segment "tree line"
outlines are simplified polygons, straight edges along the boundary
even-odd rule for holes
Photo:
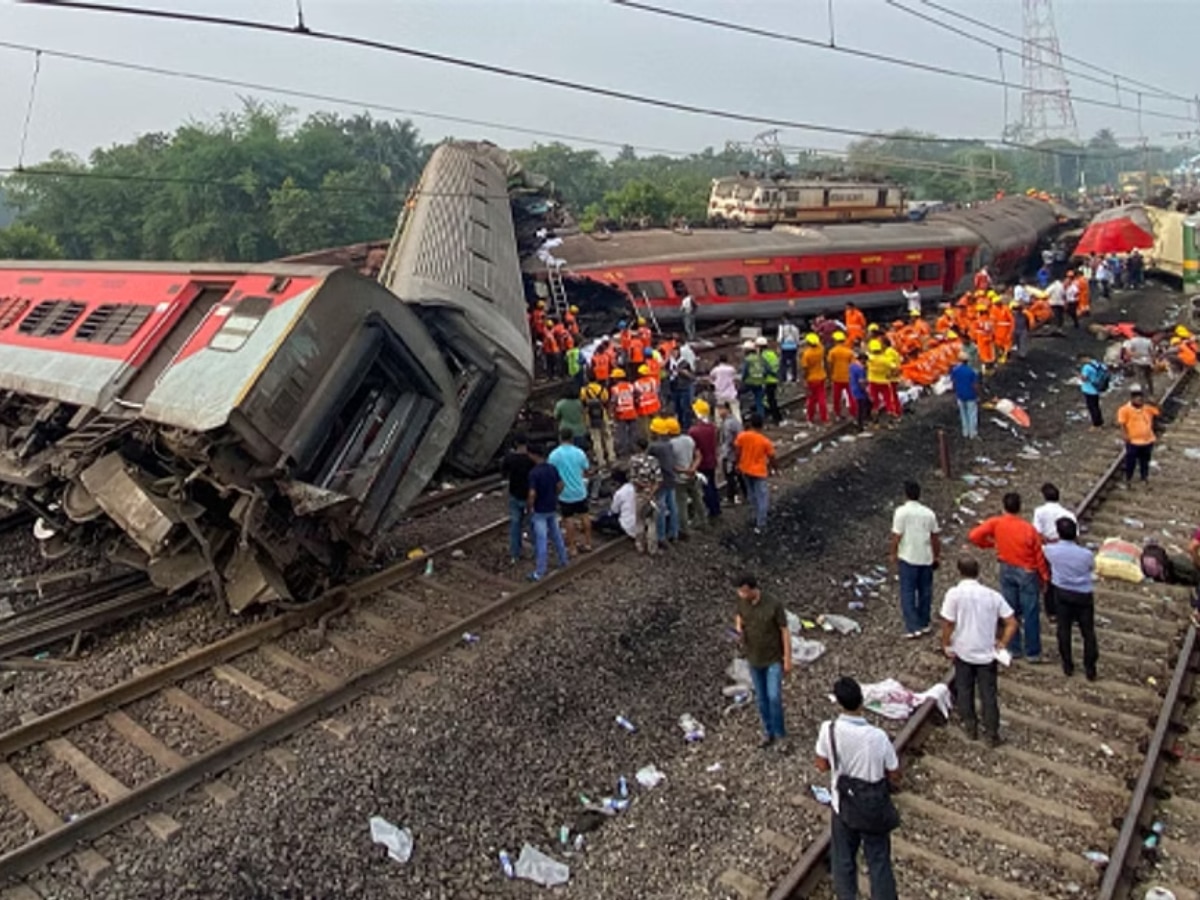
[[[85,159],[62,151],[0,182],[0,213],[14,220],[0,229],[0,258],[148,259],[214,261],[261,261],[320,248],[389,237],[408,188],[416,181],[432,149],[411,121],[317,113],[300,120],[288,108],[247,101],[240,110],[93,151]],[[914,131],[853,143],[841,158],[764,144],[710,148],[688,155],[642,154],[627,146],[611,157],[559,143],[539,144],[513,153],[529,172],[547,177],[584,228],[704,222],[712,178],[750,171],[888,178],[905,186],[913,199],[965,202],[1032,188],[1073,192],[1078,185],[1115,184],[1121,170],[1173,167],[1187,151],[1120,147],[1110,132],[1102,131],[1085,143],[1049,142],[1038,150],[944,141]]]

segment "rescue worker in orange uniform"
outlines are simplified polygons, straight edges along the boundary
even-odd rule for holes
[[[992,288],[992,280],[986,266],[975,273],[973,280],[973,286],[976,292],[985,292]]]
[[[987,313],[987,305],[981,305],[975,310],[978,314],[971,326],[970,337],[975,344],[979,354],[980,364],[985,374],[994,366],[996,358],[996,349],[991,320]]]
[[[614,365],[614,354],[610,341],[604,340],[593,353],[590,362],[592,378],[606,388],[610,388],[610,379]]]
[[[1001,363],[1005,363],[1012,349],[1015,325],[1015,321],[1012,311],[1002,297],[997,297],[993,302],[990,312],[990,316],[992,327],[992,333],[996,346],[997,357]]]
[[[832,334],[835,344],[826,355],[833,394],[832,401],[835,418],[842,419],[842,399],[845,398],[848,416],[853,420],[857,415],[857,405],[850,388],[850,368],[855,360],[855,352],[849,345],[846,334],[840,330]]]
[[[910,321],[909,328],[912,334],[912,338],[916,343],[920,349],[924,348],[931,334],[931,329],[929,324],[921,315],[919,311],[913,310],[910,314]]]
[[[577,318],[580,309],[577,306],[571,305],[563,317],[563,323],[567,331],[576,343],[582,335],[581,334]]]
[[[943,303],[940,307],[940,312],[934,326],[935,333],[944,335],[954,328],[954,320],[951,305],[947,303]]]
[[[611,373],[612,383],[609,393],[612,406],[612,416],[615,423],[614,445],[617,457],[626,458],[632,454],[635,448],[638,434],[637,429],[639,421],[634,386],[627,378],[624,369],[614,368]]]
[[[1083,274],[1079,274],[1076,279],[1078,291],[1078,303],[1077,314],[1081,316],[1087,314],[1090,309],[1090,285],[1088,279]]]
[[[825,351],[817,334],[811,332],[805,336],[806,348],[800,357],[800,369],[806,384],[806,417],[810,424],[816,424],[818,412],[823,424],[828,422],[828,412],[826,394],[826,384],[827,374],[825,362]]]
[[[631,350],[633,338],[633,332],[623,319],[618,325],[618,330],[617,345],[620,351],[618,361],[619,364],[624,366],[630,363],[629,356]]]
[[[626,357],[628,365],[633,368],[639,367],[645,363],[647,346],[642,340],[640,332],[634,331],[629,339]]]
[[[556,378],[562,373],[562,357],[563,349],[559,344],[554,326],[553,320],[546,319],[541,344],[547,378]]]
[[[639,435],[649,440],[650,434],[650,422],[661,411],[661,402],[659,393],[660,385],[658,377],[653,374],[648,366],[644,364],[636,370],[639,376],[633,385],[638,419]]]
[[[852,302],[848,302],[845,307],[844,318],[847,339],[851,347],[857,345],[866,336],[867,321],[864,313]]]
[[[637,322],[638,328],[637,333],[641,340],[644,348],[648,349],[653,345],[653,335],[651,330],[644,318],[638,317]]]

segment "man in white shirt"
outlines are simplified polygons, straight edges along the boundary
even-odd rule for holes
[[[637,505],[636,488],[628,479],[628,473],[623,469],[613,469],[611,475],[612,479],[618,486],[612,497],[609,511],[598,516],[593,522],[593,529],[607,533],[623,533],[633,539],[637,540]]]
[[[841,900],[858,900],[857,854],[861,846],[868,864],[871,900],[897,900],[897,890],[891,860],[890,834],[868,834],[852,830],[840,817],[840,800],[837,782],[840,775],[876,783],[886,778],[894,786],[900,782],[900,765],[888,735],[881,729],[868,723],[863,714],[863,695],[860,685],[852,678],[842,677],[834,685],[833,693],[843,711],[835,720],[821,723],[815,750],[815,765],[818,770],[831,773],[831,865],[836,896]]]
[[[733,366],[729,364],[727,356],[721,355],[718,359],[718,364],[710,370],[708,377],[713,386],[715,397],[718,407],[727,401],[730,405],[731,411],[736,419],[741,423],[741,412],[738,394],[738,372]]]
[[[1037,507],[1033,514],[1033,524],[1041,537],[1043,544],[1053,543],[1058,540],[1057,520],[1061,518],[1066,518],[1076,522],[1075,514],[1061,504],[1059,491],[1053,483],[1044,483],[1041,492],[1045,502]]]
[[[1046,292],[1047,300],[1052,310],[1054,328],[1059,330],[1063,328],[1066,303],[1066,295],[1065,288],[1062,282],[1056,279],[1047,287]]]
[[[1132,367],[1139,384],[1152,396],[1154,392],[1153,377],[1154,355],[1154,345],[1152,340],[1138,329],[1132,338],[1125,341],[1122,346],[1122,353]]]
[[[956,564],[962,580],[947,592],[941,609],[942,623],[941,643],[945,654],[954,660],[957,708],[963,729],[971,740],[978,740],[978,723],[974,696],[978,687],[985,737],[989,746],[996,747],[1003,742],[998,730],[1000,721],[997,690],[997,654],[1005,648],[1016,633],[1017,623],[1012,609],[999,592],[978,583],[979,565],[975,558],[963,557]],[[997,623],[1003,624],[1003,634],[997,639]]]
[[[1013,297],[1015,301],[1022,305],[1022,307],[1028,306],[1031,302],[1031,294],[1028,286],[1023,281],[1015,286],[1013,290]]]
[[[921,314],[921,295],[917,284],[913,284],[910,289],[902,291],[903,296],[906,303],[907,310],[910,316]]]
[[[681,313],[684,330],[687,341],[694,341],[696,333],[695,330],[695,302],[690,293],[682,298],[681,303]]]
[[[930,632],[934,573],[940,554],[940,527],[933,511],[919,502],[920,485],[911,481],[904,484],[906,502],[894,511],[891,541],[891,560],[898,566],[901,609],[907,639],[917,638]]]

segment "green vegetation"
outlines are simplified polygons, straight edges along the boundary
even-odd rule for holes
[[[431,150],[410,121],[379,121],[366,114],[349,117],[320,112],[298,122],[290,109],[249,102],[239,112],[222,115],[212,123],[189,123],[170,133],[145,134],[130,143],[95,149],[85,160],[63,152],[0,183],[0,214],[15,213],[16,222],[0,230],[0,258],[58,257],[253,261],[390,236],[406,192],[418,176]],[[586,229],[608,223],[629,226],[704,222],[711,179],[743,171],[842,174],[891,179],[905,186],[912,198],[961,202],[1034,188],[1071,193],[1081,186],[1115,185],[1120,171],[1170,168],[1187,152],[1121,147],[1109,131],[1101,131],[1084,145],[1048,141],[1055,153],[943,141],[914,142],[911,137],[933,138],[913,131],[852,143],[843,159],[771,146],[712,148],[687,156],[639,155],[629,146],[610,159],[593,150],[578,150],[561,143],[541,144],[513,153],[528,171],[548,177]]]

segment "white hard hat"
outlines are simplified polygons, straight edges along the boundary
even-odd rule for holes
[[[760,336],[754,340],[755,346],[760,347],[764,347],[768,345],[768,341],[764,336]]]
[[[748,339],[743,343],[742,348],[744,350],[751,350],[755,349],[755,343],[753,339]]]

